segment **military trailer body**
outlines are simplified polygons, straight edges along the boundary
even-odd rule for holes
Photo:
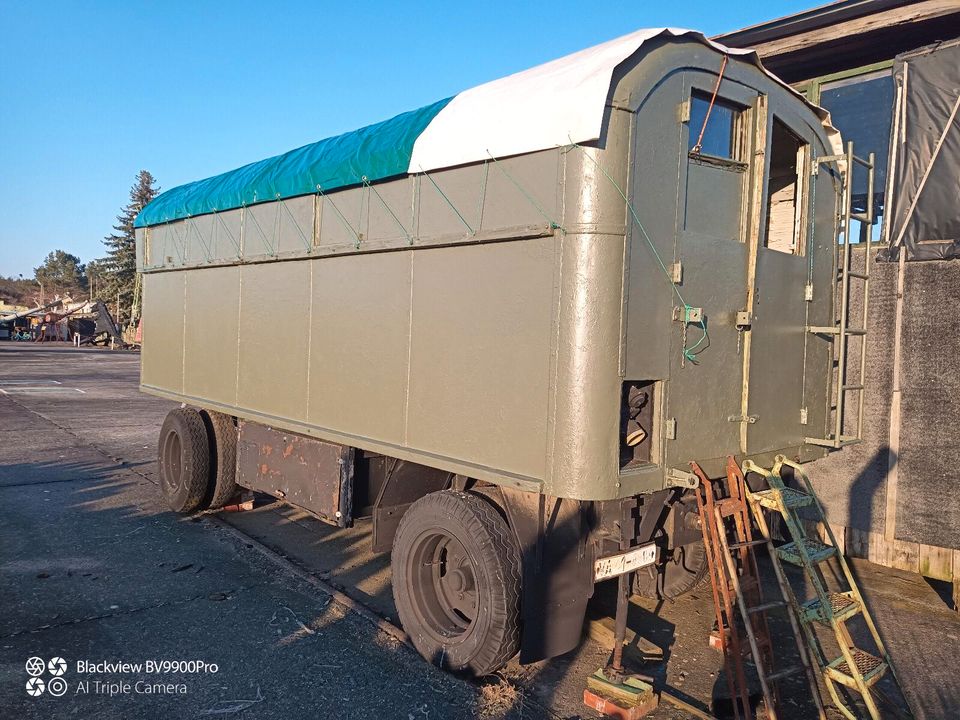
[[[692,460],[717,477],[727,455],[764,460],[778,452],[805,461],[825,452],[812,438],[830,439],[833,337],[807,329],[833,325],[840,180],[835,165],[813,161],[841,152],[825,115],[760,68],[755,56],[714,46],[697,33],[647,30],[490,85],[385,123],[163,194],[137,220],[138,259],[144,280],[142,390],[195,407],[211,439],[208,455],[191,438],[197,420],[183,417],[160,433],[161,473],[177,510],[223,502],[235,485],[270,493],[341,526],[371,516],[375,549],[393,550],[397,609],[422,653],[457,668],[489,673],[520,648],[524,662],[565,652],[575,645],[594,582],[634,570],[638,590],[670,596],[702,577],[702,545],[690,493]],[[559,119],[534,142],[536,120],[509,106],[510,97],[547,92],[551,73],[566,88],[540,112]],[[603,97],[589,109],[566,72],[591,63]],[[470,107],[499,97],[484,117]],[[599,119],[590,129],[576,124],[584,113]]]

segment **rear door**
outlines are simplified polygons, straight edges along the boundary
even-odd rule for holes
[[[821,341],[807,335],[808,313],[816,292],[820,301],[832,296],[832,287],[814,287],[815,267],[826,261],[832,265],[832,248],[817,247],[811,241],[810,225],[811,149],[816,141],[814,130],[779,104],[773,104],[766,113],[766,166],[757,209],[759,232],[753,240],[749,262],[747,307],[749,326],[744,333],[743,342],[748,379],[744,387],[742,434],[742,447],[749,454],[798,446],[803,443],[809,411],[805,398],[808,344]]]
[[[676,226],[676,257],[681,265],[673,267],[682,302],[693,308],[691,317],[675,319],[671,336],[671,368],[666,413],[668,433],[675,431],[675,439],[667,444],[666,463],[674,465],[693,459],[701,460],[736,452],[741,446],[740,417],[744,384],[743,335],[737,325],[738,313],[746,307],[749,244],[747,240],[755,172],[752,161],[758,128],[757,121],[762,99],[757,92],[725,78],[713,100],[716,75],[689,70],[685,75],[685,101],[681,107],[684,127],[679,160],[679,199]]]

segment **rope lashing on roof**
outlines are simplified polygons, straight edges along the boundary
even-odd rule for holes
[[[724,54],[717,78],[705,116],[699,133],[697,141],[692,149],[693,154],[700,154],[702,149],[702,144],[711,113],[715,103],[728,61],[728,56]]]
[[[420,170],[420,174],[426,177],[444,200],[457,216],[461,222],[468,231],[470,235],[475,235],[476,231],[471,226],[460,211],[443,191],[432,177],[421,166]]]
[[[487,149],[486,151],[488,155],[505,176],[524,196],[531,204],[550,225],[551,229],[557,229],[564,230],[563,226],[550,217],[536,200],[506,169],[492,153]]]
[[[361,235],[347,220],[330,195],[325,193],[321,185],[316,184],[316,194],[327,201],[335,212],[342,225],[354,238],[354,245],[355,249],[359,249],[361,245]]]
[[[365,174],[362,178],[363,185],[369,189],[377,198],[383,207],[390,215],[402,231],[409,245],[413,245],[413,239],[399,218],[386,202],[373,184],[369,180]]]
[[[687,304],[650,237],[640,220],[638,214],[624,191],[616,181],[599,162],[590,155],[583,146],[571,141],[570,146],[579,148],[583,153],[606,178],[612,184],[626,204],[631,217],[654,256],[667,281],[683,307],[684,315],[682,320],[684,329],[684,341],[682,351],[682,358],[697,365],[697,356],[709,346],[709,338],[705,321],[702,316],[698,324],[702,331],[701,337],[691,346],[687,347],[686,338],[687,318],[693,307]]]

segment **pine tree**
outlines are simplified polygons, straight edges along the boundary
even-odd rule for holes
[[[87,289],[87,279],[85,273],[85,266],[80,262],[80,258],[62,250],[56,250],[50,252],[41,266],[35,268],[35,278],[45,289],[47,299],[52,299],[55,295],[65,294],[77,297]]]
[[[102,260],[102,270],[105,274],[102,278],[102,289],[98,285],[97,294],[108,302],[115,302],[119,292],[120,306],[117,311],[119,315],[123,315],[123,311],[129,312],[132,304],[136,279],[136,250],[134,229],[133,225],[137,214],[158,194],[159,189],[154,186],[156,181],[149,171],[141,170],[130,192],[130,201],[117,217],[117,223],[114,227],[115,232],[104,239],[104,243],[107,247],[107,257]]]

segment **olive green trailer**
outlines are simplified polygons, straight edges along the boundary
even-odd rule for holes
[[[490,673],[520,649],[523,662],[573,648],[594,582],[636,571],[636,590],[668,596],[688,589],[703,576],[703,554],[692,496],[691,460],[717,476],[727,455],[763,460],[777,453],[809,461],[841,441],[831,418],[837,225],[841,184],[841,149],[827,116],[762,69],[754,54],[720,47],[687,30],[640,31],[396,118],[162,194],[137,220],[138,259],[144,286],[142,390],[189,405],[171,414],[160,435],[162,487],[179,511],[222,505],[238,486],[268,492],[342,526],[371,516],[375,549],[394,550],[394,590],[401,619],[424,656],[455,668]]]

